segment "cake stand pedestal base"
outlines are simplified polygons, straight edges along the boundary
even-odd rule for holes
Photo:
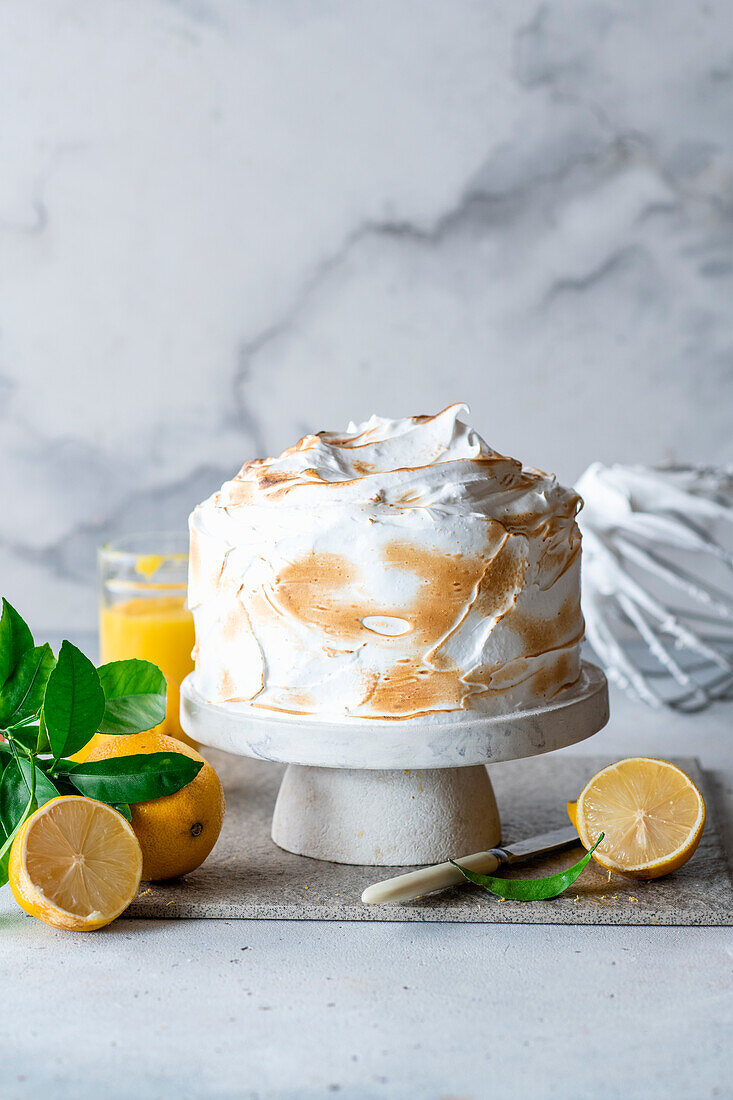
[[[293,853],[335,862],[361,865],[394,866],[436,862],[497,846],[502,834],[494,792],[485,766],[420,770],[411,769],[393,770],[339,769],[289,764],[282,781],[273,816],[272,839],[282,848]]]

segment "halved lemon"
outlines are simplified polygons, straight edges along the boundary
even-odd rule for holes
[[[630,758],[608,766],[593,777],[581,792],[576,804],[568,803],[568,814],[576,826],[582,844],[589,849],[602,831],[605,837],[593,854],[597,862],[609,870],[636,878],[649,879],[660,877],[678,869],[691,857],[698,845],[705,822],[705,805],[701,794],[688,775],[675,765],[662,760],[643,758]]]
[[[80,795],[54,798],[33,813],[18,832],[11,849],[8,870],[11,889],[19,905],[29,914],[56,928],[80,931],[92,931],[107,925],[125,910],[137,893],[142,873],[142,855],[139,843],[129,823],[112,807]]]

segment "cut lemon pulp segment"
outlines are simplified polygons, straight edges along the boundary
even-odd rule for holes
[[[630,758],[609,766],[593,777],[582,791],[574,807],[574,823],[584,846],[589,849],[602,831],[606,835],[594,853],[594,858],[606,869],[638,878],[649,879],[659,877],[677,869],[689,859],[698,845],[705,822],[705,805],[700,792],[686,773],[668,762],[643,758]],[[573,804],[569,803],[568,812],[573,821]]]
[[[140,846],[130,825],[117,811],[104,804],[82,796],[64,796],[52,800],[36,811],[23,825],[12,845],[8,870],[12,891],[20,906],[29,914],[57,928],[85,931],[101,928],[119,916],[135,897],[141,880],[142,858]]]

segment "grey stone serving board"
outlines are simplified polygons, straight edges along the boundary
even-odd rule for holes
[[[271,817],[283,766],[206,750],[223,782],[228,807],[220,840],[206,863],[185,879],[163,884],[144,884],[125,916],[141,918],[239,918],[317,920],[431,921],[495,923],[653,925],[733,925],[733,890],[716,825],[710,790],[696,758],[676,759],[703,791],[708,811],[706,826],[699,848],[689,863],[675,873],[651,884],[611,875],[592,861],[574,886],[555,900],[526,903],[500,899],[468,884],[402,904],[366,906],[359,899],[365,886],[404,870],[336,864],[294,855],[279,849],[270,838]],[[571,755],[561,752],[492,766],[491,773],[502,818],[504,844],[567,824],[565,802],[576,797],[588,779],[610,761],[608,757]],[[582,855],[581,847],[529,862],[508,873],[512,877],[546,876],[569,865]],[[445,853],[448,858],[468,853]]]

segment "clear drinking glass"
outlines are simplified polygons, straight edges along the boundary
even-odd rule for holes
[[[167,680],[167,714],[157,730],[193,745],[181,728],[179,718],[179,691],[181,682],[194,667],[191,654],[194,643],[193,619],[186,602],[188,569],[188,537],[177,532],[130,536],[100,547],[98,554],[100,585],[99,620],[101,663],[131,658],[148,659],[160,667]]]

